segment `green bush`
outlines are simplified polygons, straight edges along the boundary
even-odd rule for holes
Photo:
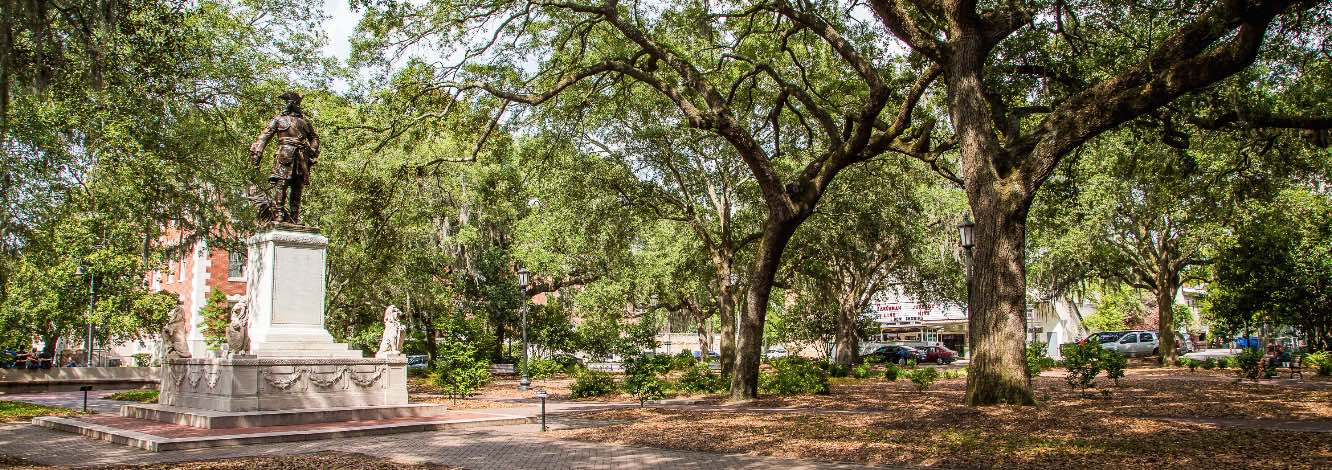
[[[935,381],[939,378],[939,373],[936,368],[921,368],[914,371],[910,374],[910,379],[919,391],[924,391],[931,387]]]
[[[1246,377],[1257,382],[1262,372],[1262,365],[1263,353],[1256,349],[1244,349],[1241,353],[1234,357],[1235,365],[1239,370],[1237,371],[1241,379]]]
[[[1101,361],[1103,349],[1098,342],[1075,343],[1063,345],[1061,351],[1066,372],[1065,381],[1074,389],[1080,388],[1084,394],[1088,388],[1094,385],[1094,380],[1101,370]]]
[[[133,357],[136,367],[149,367],[151,364],[151,354],[147,353],[137,353],[131,356]]]
[[[539,358],[534,358],[529,360],[528,371],[530,378],[542,379],[553,377],[566,372],[566,367],[553,359]]]
[[[1314,368],[1318,376],[1327,376],[1332,375],[1332,354],[1328,351],[1317,352],[1306,354],[1303,359],[1305,367]]]
[[[1118,386],[1120,378],[1124,377],[1127,364],[1127,358],[1118,352],[1109,350],[1102,349],[1101,366],[1105,371],[1107,378],[1114,380],[1116,386]]]
[[[639,399],[641,407],[648,400],[664,399],[670,393],[670,382],[663,377],[674,368],[675,360],[673,356],[668,356],[648,354],[642,354],[624,360],[625,371],[624,390],[632,394]]]
[[[911,358],[906,360],[905,365],[908,369],[913,369],[917,367],[917,361],[915,358]]]
[[[1053,368],[1054,364],[1054,360],[1049,357],[1047,353],[1048,344],[1044,342],[1036,341],[1027,345],[1026,352],[1026,358],[1028,374],[1029,377],[1035,377],[1045,370]]]
[[[692,394],[699,393],[719,393],[727,390],[729,385],[723,377],[712,371],[710,367],[704,363],[697,363],[686,371],[680,378],[677,383],[677,388],[683,392]]]
[[[575,374],[575,378],[571,388],[571,396],[574,398],[583,398],[596,397],[608,395],[615,393],[616,389],[616,384],[613,375],[607,372],[584,369]]]
[[[770,363],[776,372],[761,374],[759,388],[762,393],[776,395],[825,394],[829,393],[829,378],[828,373],[807,359],[796,357],[785,357],[774,360]]]
[[[887,368],[885,372],[885,379],[889,381],[896,381],[901,373],[900,369],[897,364],[892,363],[888,363],[886,366]]]
[[[416,378],[423,377],[428,377],[430,374],[430,370],[427,368],[407,368],[407,376]]]
[[[1195,371],[1199,366],[1199,361],[1187,358],[1182,358],[1181,360],[1182,364],[1190,369],[1190,371]]]
[[[693,367],[698,361],[695,360],[691,352],[687,350],[684,350],[679,353],[670,357],[670,366],[671,370],[687,370]]]
[[[1231,357],[1223,357],[1219,359],[1218,358],[1216,366],[1219,369],[1226,369],[1235,366],[1235,358]]]
[[[847,377],[849,374],[849,369],[846,365],[828,362],[822,362],[818,365],[823,369],[827,371],[830,377],[841,378]]]
[[[1204,370],[1211,370],[1217,367],[1217,360],[1211,357],[1207,357],[1204,361],[1203,360],[1201,365]],[[1222,360],[1224,363],[1224,358]]]
[[[481,387],[489,383],[492,379],[489,369],[489,362],[483,359],[478,359],[475,349],[471,345],[461,342],[451,342],[445,344],[440,350],[436,359],[435,372],[435,381],[450,398],[455,400],[473,395]]]
[[[852,369],[852,377],[859,379],[864,379],[869,377],[872,373],[872,366],[867,363],[862,363]]]

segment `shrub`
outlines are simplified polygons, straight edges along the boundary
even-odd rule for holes
[[[420,377],[428,377],[430,374],[430,370],[426,368],[407,368],[407,376],[419,378]]]
[[[664,378],[665,374],[671,371],[675,364],[674,357],[648,354],[643,354],[627,359],[624,363],[625,371],[624,390],[632,394],[639,399],[641,408],[647,400],[653,400],[665,398],[670,390],[670,383]]]
[[[919,391],[924,391],[931,387],[934,382],[939,378],[939,373],[937,369],[928,367],[915,370],[910,375],[910,379]]]
[[[1187,358],[1182,358],[1182,364],[1190,369],[1190,371],[1195,371],[1199,366],[1199,361]]]
[[[137,353],[131,356],[134,360],[136,367],[149,367],[151,363],[151,354],[147,353]]]
[[[477,358],[475,349],[470,345],[460,342],[451,342],[445,344],[441,349],[436,359],[436,372],[435,381],[450,398],[455,400],[473,395],[477,389],[491,382],[491,375],[488,369],[490,363],[486,360]]]
[[[1114,381],[1116,386],[1118,386],[1118,380],[1124,376],[1127,365],[1127,359],[1124,355],[1114,351],[1102,349],[1101,366],[1106,371],[1106,376]]]
[[[827,362],[819,364],[821,368],[827,371],[829,376],[837,378],[843,378],[849,376],[849,368],[845,365],[836,363]]]
[[[1046,350],[1048,346],[1046,342],[1035,341],[1026,346],[1026,358],[1028,374],[1029,377],[1035,377],[1043,371],[1053,367],[1053,359],[1049,358]]]
[[[1075,343],[1063,345],[1061,349],[1066,375],[1065,379],[1071,388],[1080,388],[1084,394],[1087,389],[1094,385],[1094,380],[1101,370],[1101,361],[1103,349],[1099,343],[1093,342]]]
[[[863,379],[867,378],[871,375],[872,371],[872,366],[867,363],[862,363],[852,369],[852,376],[858,379]]]
[[[916,368],[917,364],[917,360],[913,358],[906,360],[905,364],[908,369],[912,369]]]
[[[616,390],[616,384],[613,375],[607,372],[591,370],[585,369],[576,374],[573,384],[571,386],[571,396],[574,398],[579,398],[598,397],[613,394]]]
[[[1235,359],[1232,357],[1223,357],[1218,360],[1216,365],[1218,369],[1226,369],[1230,367],[1235,366]]]
[[[1211,370],[1217,367],[1217,359],[1209,357],[1202,361],[1202,366],[1203,370]],[[1224,362],[1224,358],[1221,360]],[[1224,368],[1224,365],[1221,366]]]
[[[827,394],[829,390],[829,380],[828,373],[807,359],[796,357],[786,357],[773,360],[771,363],[776,373],[760,374],[760,391],[765,394],[782,395],[815,394]]]
[[[728,387],[728,385],[722,376],[713,372],[707,364],[703,363],[697,363],[686,371],[680,378],[677,385],[680,390],[687,393],[719,393],[725,391]]]
[[[896,381],[898,377],[901,372],[899,368],[896,364],[892,363],[888,363],[887,368],[885,374],[885,378],[889,381]]]
[[[566,372],[566,367],[553,359],[539,358],[534,358],[529,360],[528,369],[529,377],[540,379],[553,377]]]
[[[693,367],[698,361],[695,360],[691,352],[687,350],[682,350],[681,352],[670,357],[670,366],[671,370],[687,370]]]
[[[1245,349],[1240,353],[1234,357],[1235,365],[1238,369],[1239,378],[1248,378],[1257,382],[1262,372],[1262,365],[1263,353],[1256,349]]]
[[[1327,376],[1332,375],[1332,354],[1328,351],[1321,351],[1307,354],[1303,358],[1305,367],[1314,368],[1318,376]]]

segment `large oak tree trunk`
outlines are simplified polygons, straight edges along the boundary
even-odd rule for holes
[[[836,353],[834,357],[834,363],[850,366],[859,361],[859,340],[858,321],[861,313],[853,306],[844,306],[839,308],[835,340]]]
[[[1157,327],[1159,339],[1159,350],[1160,360],[1163,365],[1173,365],[1176,359],[1177,353],[1173,314],[1174,298],[1177,287],[1170,274],[1162,274],[1156,282],[1156,296],[1158,312],[1158,323]]]
[[[720,321],[720,334],[719,355],[721,366],[721,374],[724,376],[733,375],[737,359],[736,338],[736,316],[734,286],[730,279],[732,272],[728,267],[723,265],[718,267],[716,280],[718,288],[718,305]]]
[[[965,403],[970,406],[998,404],[1034,404],[1025,361],[1026,307],[1024,249],[1027,206],[1024,195],[1003,192],[990,185],[972,193],[971,202],[975,219],[975,241],[970,289],[969,337],[972,357],[968,373]]]
[[[745,307],[739,319],[735,368],[731,382],[731,400],[744,400],[757,398],[758,378],[765,318],[774,279],[780,264],[783,252],[803,218],[796,218],[777,222],[769,221],[766,225],[757,251],[754,270],[752,274]]]

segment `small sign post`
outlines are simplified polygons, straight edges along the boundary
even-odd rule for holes
[[[88,412],[88,405],[87,407],[88,400],[88,392],[94,388],[90,385],[84,385],[78,389],[83,392],[83,412],[86,413]]]
[[[543,432],[547,431],[546,420],[546,401],[548,394],[544,389],[537,391],[537,395],[541,400],[541,431]]]

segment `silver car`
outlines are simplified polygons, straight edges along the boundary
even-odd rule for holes
[[[1136,330],[1132,331],[1110,332],[1095,333],[1087,339],[1099,341],[1103,349],[1114,351],[1129,357],[1134,357],[1155,355],[1159,353],[1159,339],[1155,332]]]

